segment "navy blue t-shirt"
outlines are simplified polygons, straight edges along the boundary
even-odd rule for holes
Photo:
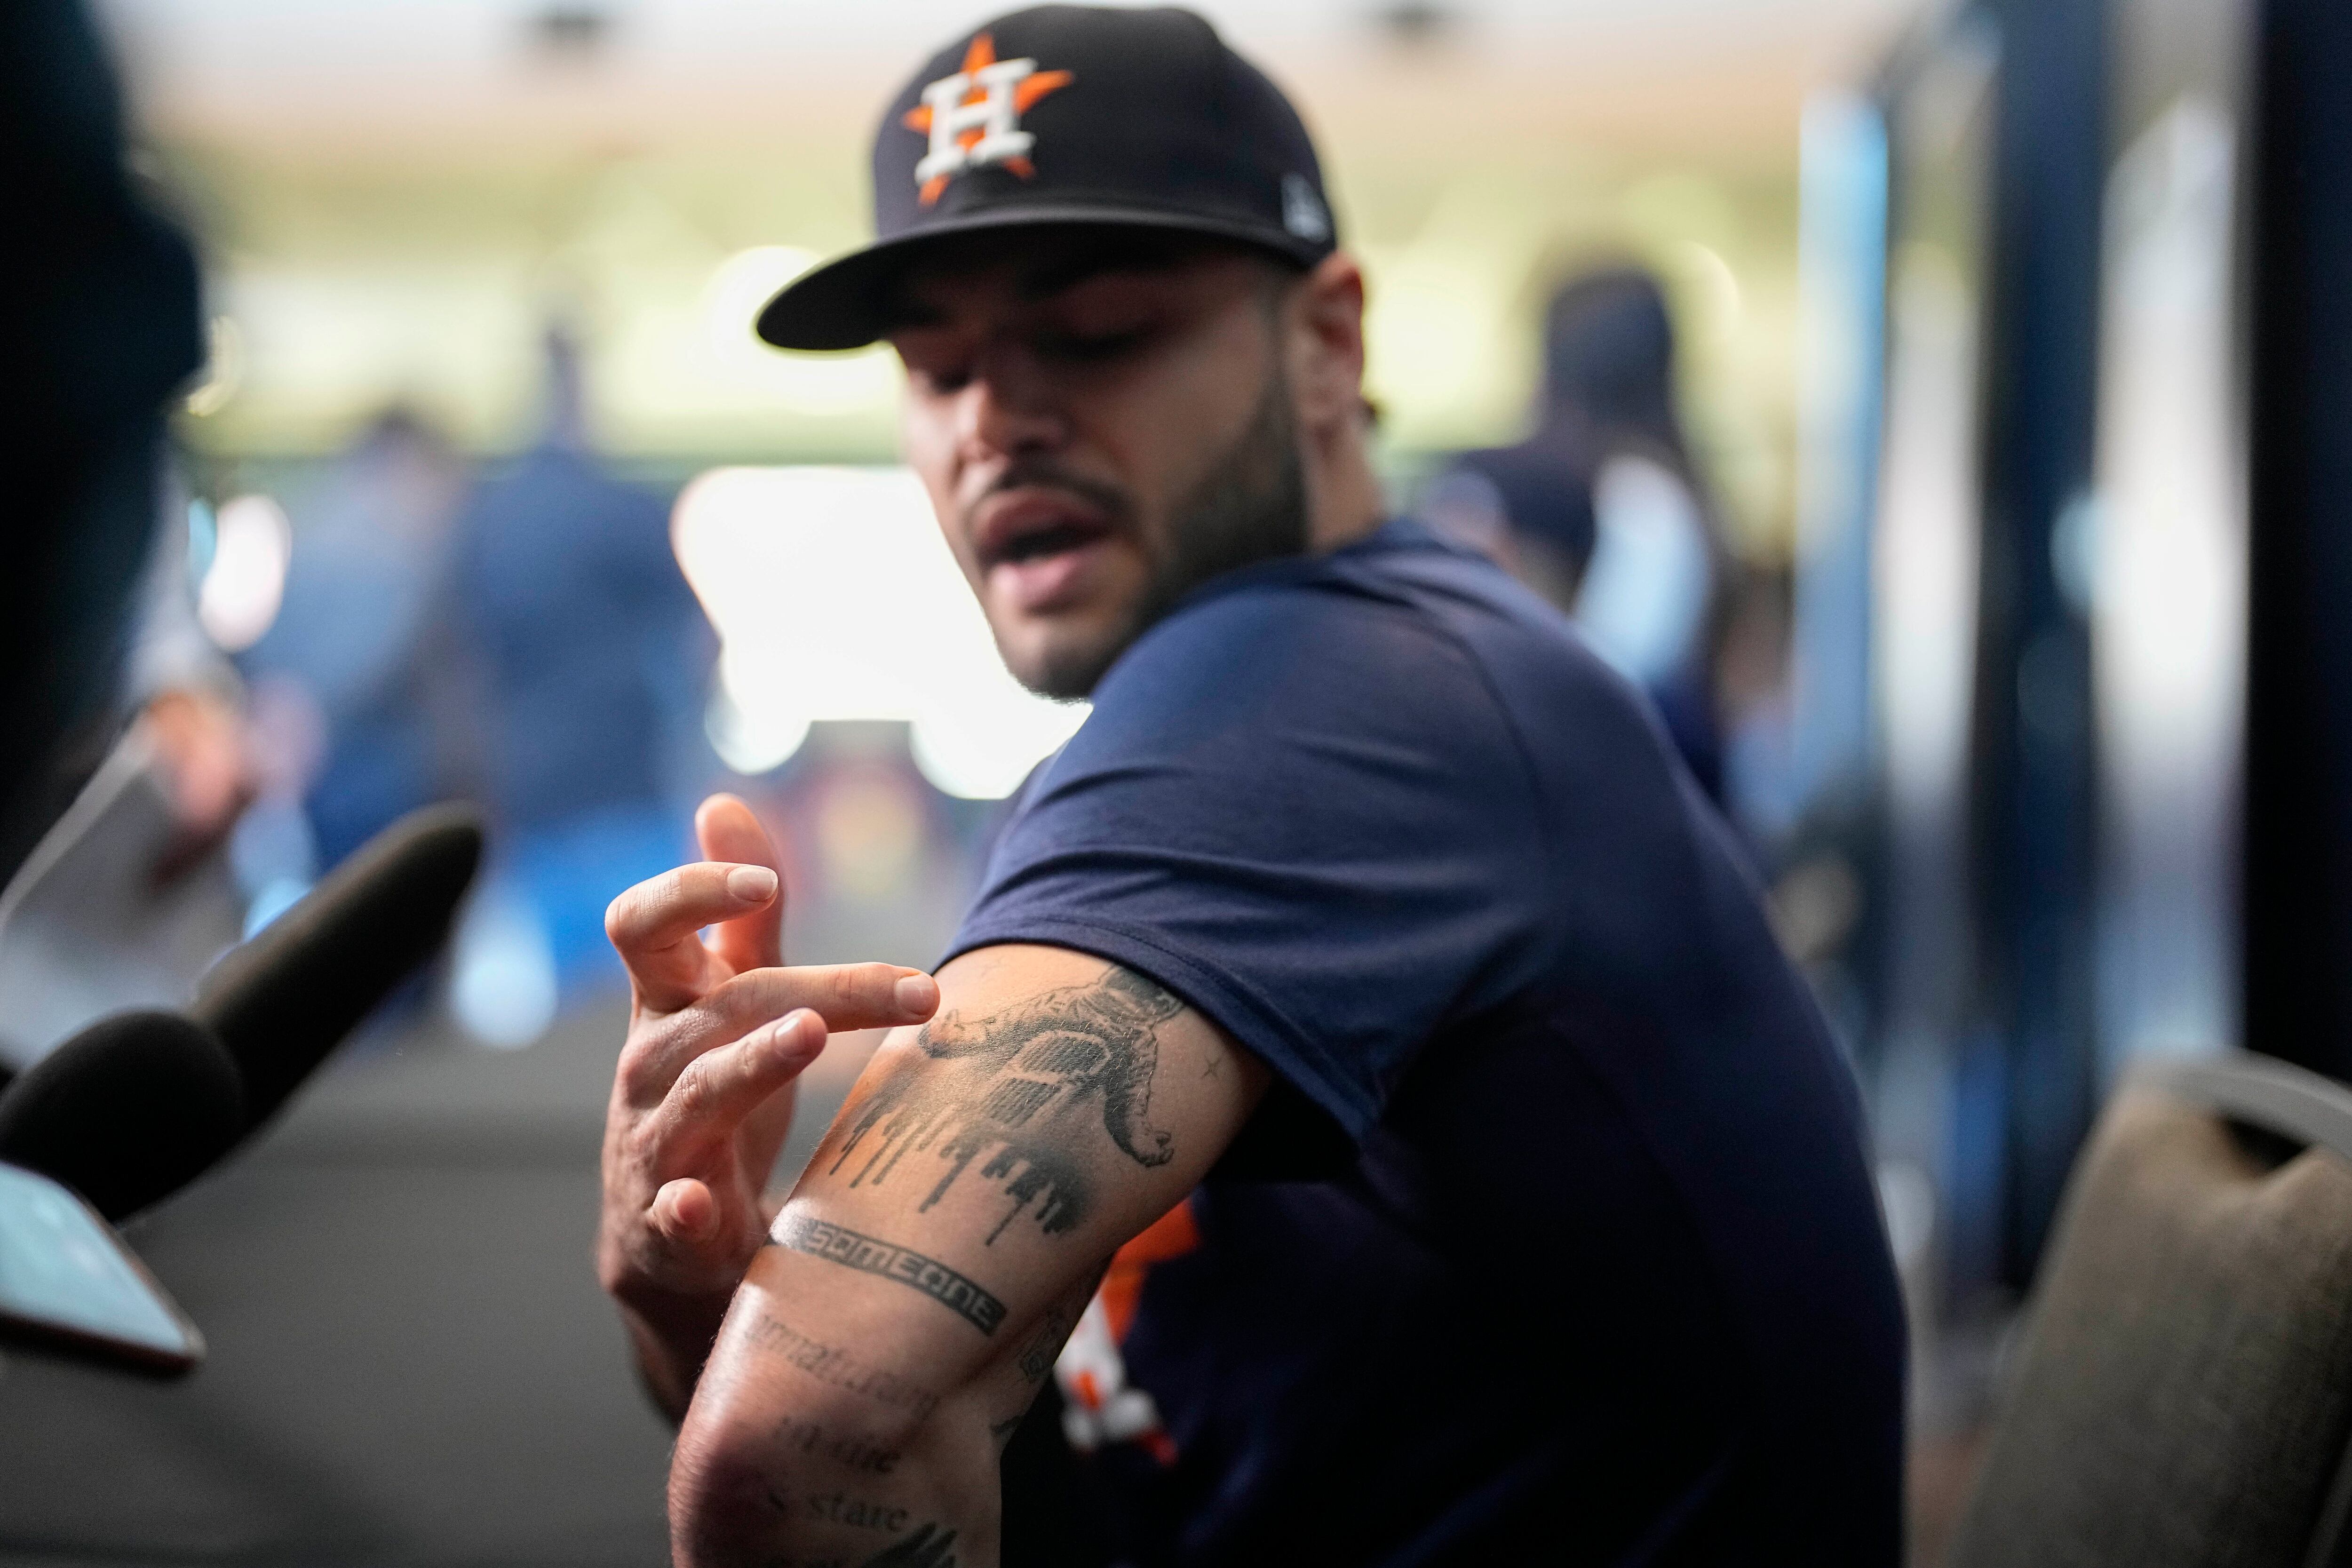
[[[1187,1242],[1150,1268],[1122,1345],[1128,1377],[1158,1405],[1164,1438],[1101,1451],[1091,1465],[1138,1563],[1896,1563],[1905,1330],[1847,1069],[1769,929],[1739,856],[1638,696],[1583,647],[1567,620],[1489,563],[1402,521],[1336,554],[1275,563],[1213,580],[1139,639],[1100,682],[1090,719],[1016,801],[953,952],[1018,940],[1081,949],[1148,974],[1215,1021],[1272,1069],[1278,1085],[1225,1162],[1191,1199]]]

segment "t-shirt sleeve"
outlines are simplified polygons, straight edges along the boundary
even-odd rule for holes
[[[1415,607],[1343,589],[1285,584],[1242,590],[1184,610],[1141,638],[1105,679],[1087,723],[1033,780],[991,858],[981,891],[950,952],[1025,941],[1087,951],[1150,975],[1213,1018],[1355,1137],[1368,1130],[1418,1047],[1444,1024],[1501,999],[1540,962],[1547,854],[1527,763],[1499,705],[1470,655]]]

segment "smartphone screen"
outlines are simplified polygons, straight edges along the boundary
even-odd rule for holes
[[[0,1163],[0,1339],[168,1376],[192,1370],[205,1354],[201,1337],[110,1226],[68,1188],[37,1173]]]

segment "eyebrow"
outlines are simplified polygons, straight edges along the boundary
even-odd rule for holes
[[[1105,275],[1166,273],[1180,266],[1189,253],[1180,248],[1112,245],[1093,247],[1051,258],[1015,271],[1013,295],[1024,303],[1035,303]],[[910,288],[913,273],[897,279],[882,317],[884,334],[905,329],[946,325],[946,313],[916,299]]]
[[[1130,249],[1102,249],[1046,262],[1016,277],[1015,294],[1024,301],[1034,302],[1109,273],[1151,274],[1172,270],[1181,258],[1171,252],[1156,256]]]

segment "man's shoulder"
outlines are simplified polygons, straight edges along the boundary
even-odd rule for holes
[[[1652,750],[1643,700],[1586,647],[1567,618],[1486,559],[1424,540],[1426,535],[1392,528],[1368,547],[1276,563],[1231,574],[1184,602],[1137,640],[1096,691],[1095,741],[1244,729],[1350,732],[1455,752],[1490,765],[1503,761],[1499,752]]]
[[[1112,733],[1157,736],[1344,731],[1396,734],[1494,725],[1500,717],[1477,658],[1441,615],[1417,596],[1373,579],[1332,572],[1321,563],[1283,563],[1284,571],[1253,572],[1179,606],[1137,641],[1100,683],[1088,728],[1104,739]]]
[[[1216,580],[1179,605],[1140,637],[1107,678],[1097,702],[1123,700],[1132,693],[1163,699],[1171,686],[1232,690],[1231,677],[1255,670],[1258,681],[1312,665],[1344,673],[1354,685],[1393,683],[1400,698],[1448,701],[1453,682],[1476,679],[1479,668],[1507,647],[1511,657],[1550,666],[1562,679],[1583,678],[1597,667],[1566,620],[1490,563],[1443,546],[1419,547],[1420,535],[1392,525],[1373,541],[1329,554],[1264,563]]]

